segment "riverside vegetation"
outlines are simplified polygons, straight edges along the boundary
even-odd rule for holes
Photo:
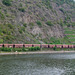
[[[23,52],[36,51],[63,51],[61,50],[66,51],[70,51],[75,50],[75,48],[55,48],[57,47],[51,48],[45,48],[35,47],[23,48],[25,47],[21,48],[12,48],[2,47],[1,49],[0,47],[0,52],[17,52],[15,51],[19,52]]]
[[[28,44],[32,43],[39,44],[43,43],[48,44],[75,44],[75,2],[72,0],[0,0],[0,43],[24,43]]]
[[[15,51],[19,52],[32,51],[36,51],[40,50],[40,47],[36,47],[24,48],[25,47],[21,48],[12,48],[2,47],[1,49],[0,47],[0,51],[7,52],[17,52]]]

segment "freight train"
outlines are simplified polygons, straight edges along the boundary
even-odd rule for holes
[[[19,48],[26,47],[24,48],[29,47],[34,47],[47,48],[52,48],[56,47],[57,48],[75,48],[75,45],[71,45],[61,44],[0,44],[0,49],[1,47],[14,48]]]

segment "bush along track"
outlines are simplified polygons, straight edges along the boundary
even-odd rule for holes
[[[23,48],[25,47],[21,48],[12,48],[2,47],[1,49],[0,47],[0,51],[7,52],[17,52],[15,51],[20,52],[33,51],[39,51],[40,49],[40,47],[35,47]]]
[[[26,47],[20,48],[12,48],[2,47],[1,49],[0,47],[0,52],[23,52],[36,51],[72,51],[73,50],[74,52],[75,48],[55,48],[57,47],[50,48],[46,48],[34,47],[30,47],[24,48]]]

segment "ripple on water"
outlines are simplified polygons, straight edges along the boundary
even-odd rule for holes
[[[0,75],[75,75],[75,55],[74,53],[70,54],[72,53],[67,54],[69,53],[65,54],[67,53],[63,54],[65,53],[61,54],[41,54],[27,55],[16,55],[18,56],[12,55],[4,56],[0,56]]]

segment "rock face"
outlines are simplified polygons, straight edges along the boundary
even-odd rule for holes
[[[74,16],[75,10],[74,12],[75,8],[75,3],[74,1],[66,0],[61,0],[63,1],[57,0],[15,0],[17,1],[13,0],[8,0],[9,2],[10,3],[6,2],[8,3],[3,3],[4,0],[0,0],[0,40],[1,38],[0,43],[56,43],[52,41],[51,38],[55,38],[53,39],[56,41],[55,39],[59,39],[62,38],[61,40],[64,40],[62,41],[58,40],[61,42],[59,43],[64,43],[65,39],[64,38],[65,38],[69,39],[68,38],[65,33],[65,28],[67,28],[74,29],[75,27],[75,14]],[[67,43],[71,42],[67,40]],[[8,5],[9,4],[11,5]]]

